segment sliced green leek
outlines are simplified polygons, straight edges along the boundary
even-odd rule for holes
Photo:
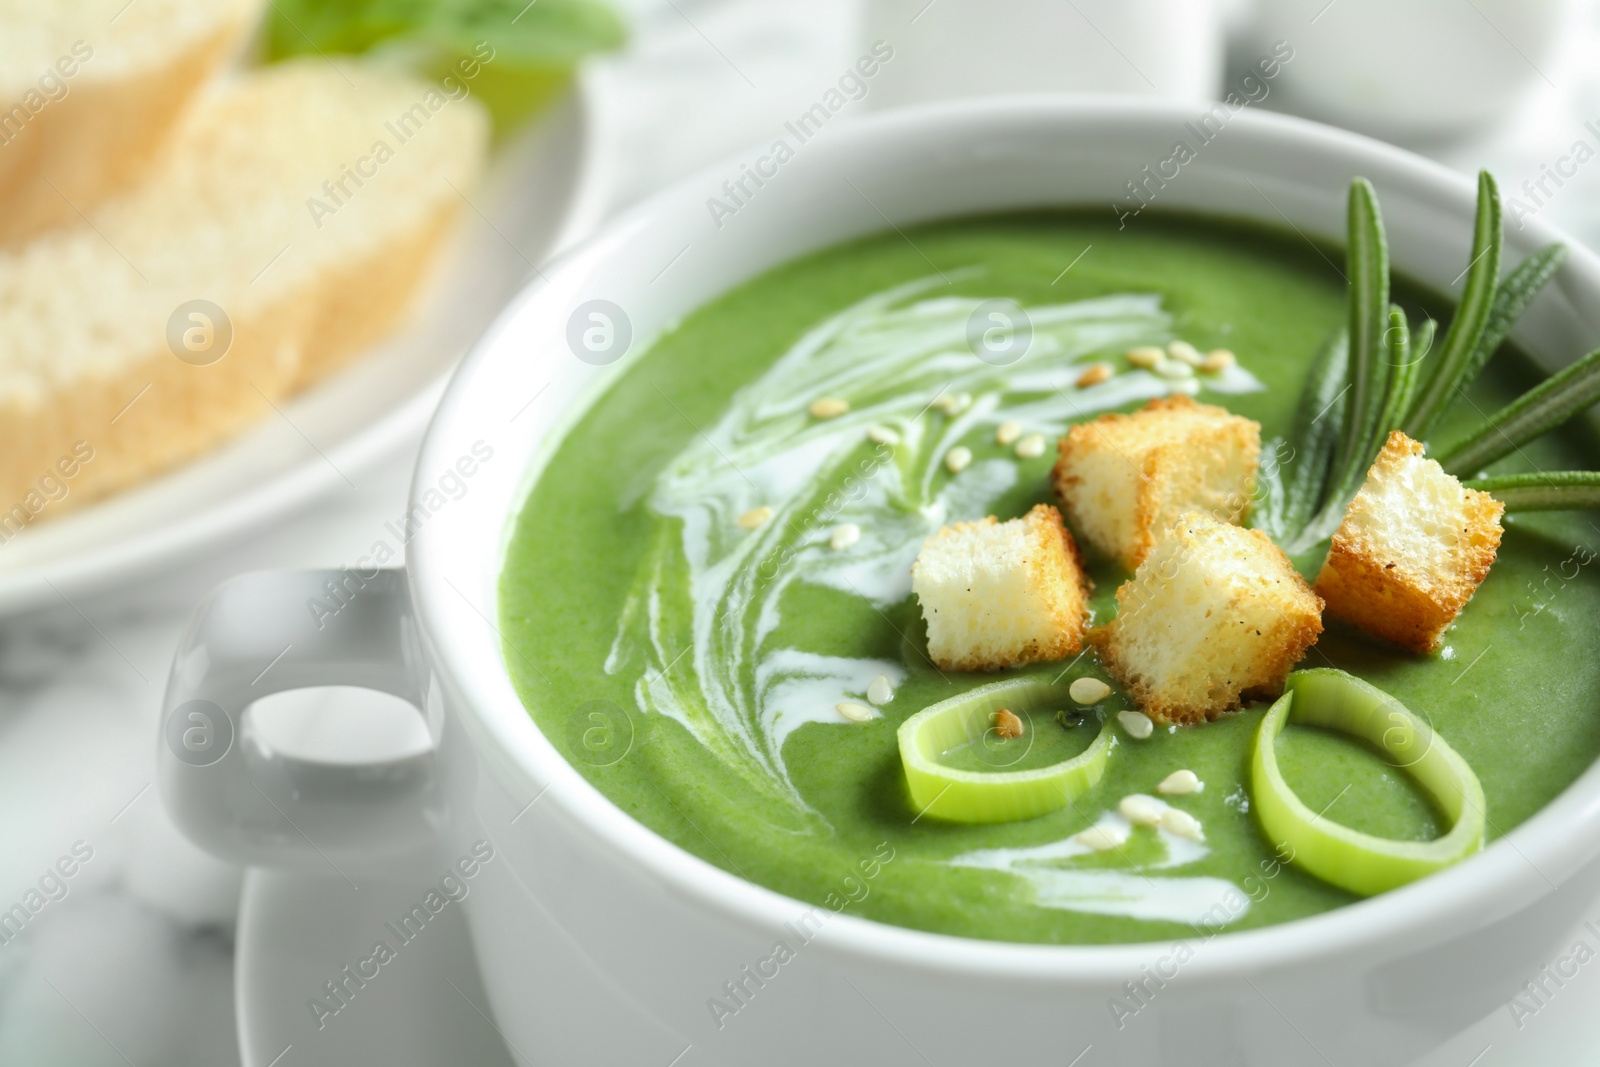
[[[1262,720],[1252,760],[1251,800],[1267,836],[1293,862],[1320,879],[1360,895],[1372,895],[1399,887],[1465,859],[1482,848],[1485,820],[1485,796],[1471,767],[1427,724],[1382,691],[1342,671],[1322,668],[1291,673],[1285,692]],[[1304,804],[1283,779],[1275,753],[1276,739],[1287,722],[1340,731],[1370,741],[1414,777],[1431,794],[1452,828],[1441,838],[1424,842],[1395,841],[1361,833],[1327,819]]]
[[[1109,716],[1095,740],[1080,754],[1051,766],[1022,771],[981,772],[960,770],[942,765],[939,759],[948,751],[979,740],[992,728],[996,712],[1003,708],[1018,714],[1054,706],[1071,707],[1068,687],[1040,679],[1018,679],[988,685],[931,706],[911,717],[898,730],[898,743],[912,802],[919,814],[961,823],[991,823],[1026,820],[1058,810],[1097,783],[1105,770],[1111,746],[1112,730]]]

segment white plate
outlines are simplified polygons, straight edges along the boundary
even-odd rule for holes
[[[271,520],[338,486],[351,485],[369,465],[417,439],[459,357],[545,260],[586,233],[602,218],[610,184],[592,128],[592,96],[581,79],[577,89],[497,155],[483,184],[462,212],[462,224],[407,326],[339,375],[278,406],[281,411],[241,437],[182,468],[74,513],[34,525],[0,547],[0,615],[121,584],[208,544]]]

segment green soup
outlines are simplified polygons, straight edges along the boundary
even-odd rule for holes
[[[716,299],[654,342],[553,448],[517,522],[501,581],[502,623],[514,682],[537,724],[596,788],[648,827],[710,863],[800,900],[884,922],[956,935],[1050,944],[1137,941],[1256,927],[1316,914],[1355,898],[1275,859],[1250,810],[1247,763],[1262,706],[1116,747],[1100,784],[1062,811],[1030,821],[969,827],[918,817],[906,794],[895,728],[926,705],[1013,673],[1105,676],[1092,657],[997,675],[940,673],[929,663],[908,570],[922,540],[945,522],[994,514],[1006,519],[1048,500],[1054,438],[1073,422],[1170,392],[1174,383],[1135,370],[1086,391],[1072,385],[1085,364],[1177,338],[1236,352],[1239,366],[1206,382],[1199,399],[1260,421],[1267,441],[1286,432],[1308,364],[1346,314],[1339,252],[1234,222],[1157,216],[1120,231],[1113,220],[1068,213],[976,218],[867,238],[790,263]],[[1497,564],[1435,658],[1402,655],[1331,627],[1304,665],[1341,667],[1384,688],[1428,720],[1476,769],[1487,795],[1490,838],[1505,834],[1570,784],[1600,753],[1600,567],[1590,566],[1600,534],[1586,512],[1513,516]],[[1278,745],[1286,776],[1310,806],[1360,831],[1423,840],[1441,832],[1441,817],[1407,775],[1361,744],[1316,729],[1289,727]],[[1140,829],[1120,851],[1090,852],[1071,838],[1181,767],[1197,772],[1205,790],[1169,800],[1203,822],[1203,843]],[[995,298],[1016,301],[1032,323],[1025,356],[1012,364],[975,358],[968,325]],[[1043,766],[1084,748],[1098,724],[1066,727],[1035,716],[1040,749],[949,752],[952,766]],[[1594,466],[1596,443],[1577,428],[1529,445],[1514,462],[1553,469]],[[1471,404],[1491,411],[1537,379],[1520,354],[1504,352],[1476,387]],[[883,673],[895,694],[868,722],[849,722],[834,709]],[[1125,572],[1092,558],[1095,621],[1106,621]],[[1011,419],[1053,446],[1028,460],[996,442],[996,426]],[[845,397],[852,410],[823,422],[806,415],[817,397]],[[1422,291],[1396,295],[1447,320],[1448,309]],[[942,392],[974,398],[955,414],[928,405]],[[958,442],[974,457],[958,474],[941,461]],[[861,539],[835,550],[830,532],[853,522]],[[738,519],[761,505],[773,511],[759,526]],[[1103,705],[1112,712],[1132,705],[1117,693]]]

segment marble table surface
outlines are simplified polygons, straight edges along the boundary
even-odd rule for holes
[[[0,910],[46,885],[47,902],[20,935],[0,941],[0,1064],[221,1065],[238,1063],[233,1002],[233,949],[241,873],[190,846],[171,826],[152,782],[158,706],[172,652],[191,609],[214,583],[246,569],[345,565],[364,552],[384,523],[402,513],[414,441],[301,511],[134,584],[0,621]],[[607,59],[587,74],[600,102],[598,132],[611,142],[614,205],[624,204],[698,165],[762,137],[831,81],[855,48],[855,7],[847,0],[812,3],[666,3],[642,4],[641,31],[624,55]],[[1464,143],[1424,148],[1455,166],[1491,165],[1512,190],[1584,135],[1584,122],[1600,118],[1600,98],[1586,64],[1573,63],[1515,119]],[[1547,208],[1548,216],[1600,244],[1600,167],[1580,173]],[[47,877],[66,856],[71,878]]]

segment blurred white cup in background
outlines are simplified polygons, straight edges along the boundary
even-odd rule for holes
[[[1282,106],[1299,113],[1390,139],[1413,140],[1461,134],[1506,116],[1533,91],[1559,80],[1553,66],[1563,32],[1576,12],[1575,0],[1256,0],[1250,22],[1255,42],[1286,40],[1295,48],[1295,60],[1281,76]]]
[[[957,97],[1048,91],[1145,94],[1200,100],[1215,98],[1220,90],[1224,48],[1223,7],[1215,0],[865,0],[864,29],[866,42],[885,41],[894,49],[892,61],[884,64],[869,98],[871,107],[883,108]]]

